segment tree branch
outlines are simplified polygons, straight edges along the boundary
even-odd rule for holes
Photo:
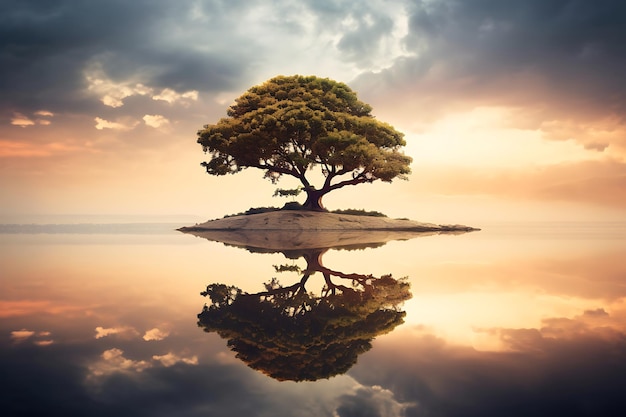
[[[348,180],[345,180],[329,186],[327,191],[330,191],[338,189],[348,185],[354,185],[368,182],[372,182],[361,173],[356,177],[352,179]]]

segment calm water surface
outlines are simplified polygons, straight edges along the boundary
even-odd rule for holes
[[[484,224],[481,233],[426,236],[358,250],[294,250],[271,253],[253,252],[173,231],[176,225],[154,224],[128,227],[96,225],[16,228],[0,225],[0,408],[2,415],[157,416],[594,416],[623,415],[626,404],[626,223]]]

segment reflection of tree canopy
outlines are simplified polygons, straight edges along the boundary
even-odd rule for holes
[[[235,287],[222,284],[211,284],[201,294],[210,298],[211,302],[199,315],[199,325],[207,332],[216,332],[228,341],[228,346],[237,353],[237,357],[253,368],[261,371],[278,380],[316,380],[347,372],[356,362],[358,355],[370,349],[372,340],[378,335],[387,333],[403,322],[405,313],[397,308],[400,303],[410,298],[409,283],[402,279],[398,280],[389,275],[377,278],[370,275],[346,274],[331,270],[321,265],[320,259],[322,251],[305,255],[308,264],[301,281],[289,286],[282,286],[276,278],[265,284],[266,290],[255,294],[248,294]],[[320,295],[315,295],[305,289],[305,283],[314,272],[321,272],[326,280]],[[342,278],[342,284],[334,283],[330,277]]]

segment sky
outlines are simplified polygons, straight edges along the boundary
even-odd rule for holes
[[[134,216],[141,219],[186,218],[202,221],[260,206],[284,204],[272,195],[276,187],[254,168],[228,177],[209,177],[200,165],[205,158],[195,132],[224,116],[230,103],[249,88],[278,75],[315,75],[346,83],[373,108],[373,114],[405,134],[405,153],[413,158],[410,180],[381,184],[363,184],[326,195],[325,207],[377,210],[392,216],[447,223],[522,220],[624,220],[626,193],[626,5],[622,0],[373,0],[177,1],[0,0],[0,221],[27,221],[45,216]],[[298,184],[287,177],[277,186],[287,189]]]

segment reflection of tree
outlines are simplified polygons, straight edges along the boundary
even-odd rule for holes
[[[398,280],[389,275],[376,278],[370,275],[346,274],[326,268],[321,263],[320,258],[324,251],[318,250],[303,254],[308,264],[300,281],[290,286],[282,286],[276,278],[265,284],[266,290],[255,294],[244,293],[238,288],[221,284],[210,284],[202,295],[210,297],[211,302],[199,315],[199,326],[208,332],[216,332],[228,341],[228,346],[237,353],[237,357],[252,367],[278,380],[316,380],[347,372],[356,362],[358,355],[370,349],[372,340],[377,336],[389,332],[402,323],[405,313],[397,308],[400,303],[410,298],[409,283],[402,279]],[[310,276],[321,271],[325,283],[319,296],[307,291],[305,285]],[[332,282],[332,277],[342,278],[341,283]]]

